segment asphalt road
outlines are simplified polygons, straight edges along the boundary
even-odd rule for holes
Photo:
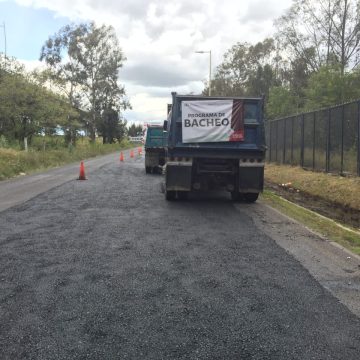
[[[233,204],[226,194],[195,196],[188,201],[166,202],[161,191],[162,176],[146,175],[142,158],[119,163],[114,155],[114,161],[108,161],[87,174],[88,181],[70,180],[0,213],[0,359],[347,359],[360,359],[360,320],[341,297],[334,292],[318,274],[324,274],[322,259],[303,266],[306,253],[297,241],[321,240],[300,226],[273,212],[262,204]],[[357,259],[350,259],[345,272],[350,269],[354,282],[359,276],[354,269]],[[286,238],[297,245],[287,248]]]
[[[6,209],[30,199],[39,194],[51,189],[75,178],[79,175],[79,167],[80,163],[76,162],[68,165],[56,168],[29,176],[20,176],[14,179],[0,182],[0,211],[6,210]],[[86,161],[86,172],[95,170],[101,166],[119,161],[119,157],[116,153],[93,158]],[[129,151],[126,151],[127,157],[129,157]]]

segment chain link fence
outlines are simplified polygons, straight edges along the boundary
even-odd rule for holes
[[[267,154],[267,161],[283,164],[298,165],[302,167],[318,171],[360,176],[360,100],[329,108],[270,121],[266,122],[266,137],[268,149]]]

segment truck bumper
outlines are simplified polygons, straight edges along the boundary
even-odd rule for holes
[[[166,191],[191,191],[192,175],[192,162],[167,162],[166,167],[166,176],[165,174],[166,182]]]

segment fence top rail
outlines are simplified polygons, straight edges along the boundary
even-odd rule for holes
[[[349,105],[360,103],[360,99],[356,99],[358,100],[353,100],[348,102],[332,106],[331,107],[321,108],[314,110],[306,112],[298,113],[290,115],[285,117],[269,120],[267,121],[268,123],[275,122],[288,119],[306,115],[315,113],[323,111],[327,111],[339,108],[344,106]]]

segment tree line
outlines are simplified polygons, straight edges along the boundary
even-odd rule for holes
[[[275,23],[276,31],[274,36],[254,44],[244,42],[235,44],[225,53],[221,64],[217,67],[211,84],[212,94],[220,96],[251,96],[266,95],[266,117],[271,119],[346,102],[360,97],[360,0],[293,0],[292,6]],[[75,144],[79,134],[86,133],[94,142],[96,134],[101,135],[104,143],[120,141],[128,131],[134,137],[142,130],[134,125],[128,129],[121,112],[130,107],[124,87],[119,82],[119,72],[126,60],[113,28],[109,26],[97,26],[91,22],[83,24],[65,26],[45,41],[40,53],[40,59],[45,66],[45,70],[28,73],[15,59],[0,57],[0,137],[18,141],[26,147],[34,135],[48,135],[63,134],[67,144]],[[204,89],[204,94],[208,94],[208,89]]]
[[[267,38],[254,45],[244,42],[235,44],[224,54],[223,61],[216,69],[214,78],[211,83],[212,94],[220,96],[251,96],[266,95],[266,112],[267,120],[338,104],[360,98],[360,1],[352,0],[293,0],[291,8],[275,22],[276,32],[272,38]],[[204,94],[208,94],[208,88],[204,88]]]
[[[96,134],[102,136],[104,143],[112,143],[123,138],[127,132],[126,123],[122,116],[122,111],[130,107],[124,88],[118,81],[119,71],[126,59],[120,47],[113,27],[105,25],[98,27],[92,22],[84,24],[65,26],[47,40],[41,49],[40,60],[46,65],[45,70],[28,73],[14,58],[0,58],[0,136],[23,143],[25,148],[34,135],[52,135],[62,133],[67,144],[75,145],[76,140],[80,133],[86,133],[94,143]]]

